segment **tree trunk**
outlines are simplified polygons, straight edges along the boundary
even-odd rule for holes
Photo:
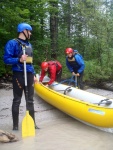
[[[58,3],[56,2],[50,2],[50,4],[53,8],[54,9],[50,14],[50,32],[51,46],[51,58],[52,58],[56,59],[57,57],[57,52],[58,44],[57,46],[58,42],[57,44],[58,36],[58,13],[56,11],[58,7]]]

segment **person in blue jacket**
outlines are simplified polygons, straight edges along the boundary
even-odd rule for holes
[[[66,56],[67,54],[66,59],[66,65],[69,70],[72,74],[72,75],[77,77],[77,87],[81,89],[83,89],[83,77],[85,66],[83,58],[78,52],[77,50],[73,50],[72,48],[66,48],[65,51]]]
[[[35,71],[32,63],[33,57],[33,52],[32,45],[27,41],[30,39],[32,28],[29,24],[25,23],[20,23],[17,27],[18,37],[17,39],[13,39],[8,41],[5,46],[5,50],[3,60],[4,58],[4,63],[8,65],[12,65],[13,77],[13,81],[12,79],[13,85],[13,95],[12,110],[13,128],[13,130],[18,130],[19,118],[19,107],[20,105],[23,92],[23,90],[25,94],[25,90],[24,71],[24,63],[22,62],[26,61],[27,82],[28,93],[27,108],[29,111],[29,113],[34,120],[35,123],[34,106],[34,102],[33,98],[34,94],[34,88],[33,86],[34,82],[37,82],[37,80],[35,76]],[[23,54],[23,51],[22,46],[25,46],[25,54]],[[36,126],[36,122],[35,124],[35,128],[39,128]]]

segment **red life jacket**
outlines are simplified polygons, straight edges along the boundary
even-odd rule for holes
[[[59,61],[48,61],[48,65],[52,66],[50,65],[56,65],[57,71],[61,70],[62,66]]]

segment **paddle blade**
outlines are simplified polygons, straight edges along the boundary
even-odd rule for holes
[[[22,124],[22,137],[33,136],[35,136],[35,126],[34,121],[30,115],[29,116],[29,111],[26,111],[26,115],[23,119]]]

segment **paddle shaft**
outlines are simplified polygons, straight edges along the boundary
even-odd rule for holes
[[[27,79],[27,74],[26,65],[26,61],[24,61],[24,73],[25,87],[25,92],[26,106],[26,115],[23,120],[22,123],[22,137],[33,136],[35,136],[35,126],[33,118],[29,115],[28,104],[28,94]],[[22,45],[23,54],[25,55],[25,45]]]
[[[27,103],[28,98],[28,94],[27,81],[27,76],[26,65],[26,61],[24,61],[24,74],[25,86],[25,93],[26,105]],[[23,53],[25,56],[25,45],[22,45]]]
[[[77,76],[75,74],[75,81],[76,79],[75,84],[76,89],[78,87],[77,84],[78,84],[77,81]]]

